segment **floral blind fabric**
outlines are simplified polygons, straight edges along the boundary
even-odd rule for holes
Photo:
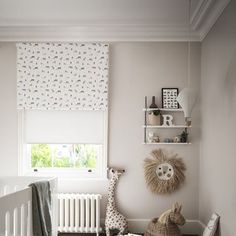
[[[18,109],[57,110],[107,110],[108,104],[108,67],[109,45],[101,43],[19,43],[17,47],[17,105]]]

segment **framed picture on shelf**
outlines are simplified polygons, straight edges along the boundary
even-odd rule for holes
[[[178,95],[178,88],[162,88],[162,108],[171,109],[178,109],[179,107],[179,105],[176,99]]]

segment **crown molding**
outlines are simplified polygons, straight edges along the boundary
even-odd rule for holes
[[[108,42],[121,41],[133,41],[135,42],[148,41],[152,42],[157,41],[188,41],[189,37],[188,27],[177,26],[159,25],[149,25],[109,24],[110,25],[88,24],[90,25],[76,26],[10,26],[6,27],[4,26],[0,26],[0,41],[4,42],[5,41],[17,42],[18,41],[51,41],[55,42],[60,41],[87,41],[91,42],[96,41]],[[191,41],[199,41],[199,35],[192,31],[191,35]]]
[[[201,0],[193,13],[191,19],[191,27],[193,31],[198,32],[200,40],[201,41],[205,38],[208,33],[216,22],[224,10],[231,0]]]
[[[123,41],[128,41],[137,42],[148,41],[152,42],[157,41],[177,41],[181,42],[185,41],[189,41],[188,25],[159,25],[154,22],[133,22],[113,21],[101,22],[94,20],[95,21],[83,22],[78,25],[74,24],[62,25],[64,24],[46,25],[34,25],[32,22],[31,25],[16,25],[12,24],[0,25],[0,42],[8,41],[12,42],[25,41],[83,41],[87,41],[91,42],[96,41],[108,42]],[[215,23],[231,0],[200,0],[196,8],[191,17],[191,26],[190,41],[202,41]]]
[[[197,5],[195,10],[191,16],[190,22],[192,30],[197,30],[198,27],[199,29],[200,24],[202,24],[204,17],[205,16],[208,9],[209,9],[211,2],[212,4],[214,0],[200,0]]]

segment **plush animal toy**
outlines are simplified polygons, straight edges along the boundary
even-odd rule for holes
[[[115,199],[115,191],[117,182],[119,178],[125,171],[126,170],[118,170],[111,168],[109,170],[111,178],[110,180],[108,192],[108,202],[106,210],[105,226],[106,234],[108,236],[110,236],[110,230],[119,230],[118,235],[124,234],[128,231],[127,230],[128,225],[127,220],[117,209]]]
[[[145,236],[181,236],[181,234],[180,230],[177,225],[184,225],[185,223],[185,219],[180,212],[181,212],[182,206],[177,203],[175,203],[172,208],[172,209],[166,211],[158,218],[156,218],[152,219],[148,226],[147,230],[144,235]]]

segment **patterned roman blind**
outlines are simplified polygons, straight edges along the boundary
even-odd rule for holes
[[[17,43],[17,109],[36,110],[99,110],[103,111],[107,110],[108,104],[108,69],[109,45],[102,43]]]

